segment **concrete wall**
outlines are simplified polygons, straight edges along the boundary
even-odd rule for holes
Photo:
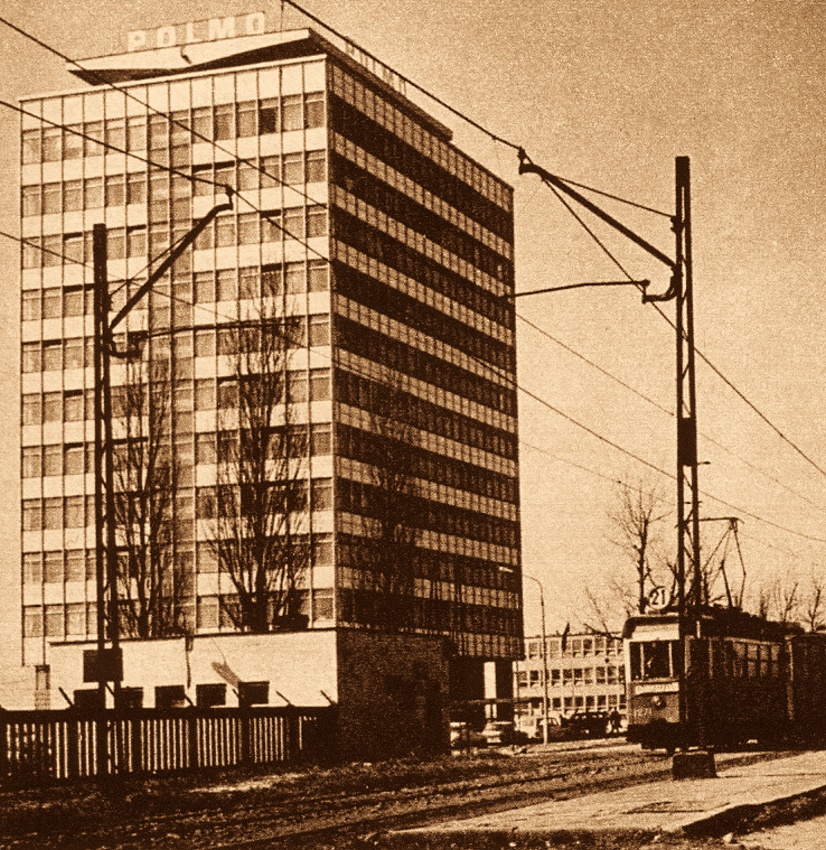
[[[339,636],[340,756],[346,760],[372,760],[415,753],[445,752],[449,747],[448,686],[448,663],[444,640],[437,636],[403,634],[389,635],[357,630],[341,630]]]
[[[338,705],[339,757],[348,760],[370,760],[419,753],[445,752],[449,746],[449,667],[445,643],[442,637],[410,634],[385,635],[364,630],[317,631],[261,635],[222,635],[143,641],[123,641],[124,671],[123,687],[143,687],[143,706],[155,706],[155,686],[183,685],[190,700],[195,704],[197,684],[227,684],[227,706],[238,705],[236,690],[239,682],[269,681],[269,704],[284,705],[281,694],[292,704],[304,707]],[[95,684],[83,682],[83,651],[95,648],[95,643],[54,644],[49,651],[52,708],[67,706],[57,689],[61,688],[71,697],[76,689],[95,690]]]
[[[319,631],[257,635],[234,635],[196,636],[188,641],[183,638],[122,642],[124,661],[123,687],[143,687],[145,708],[154,706],[154,687],[168,685],[184,685],[189,698],[195,703],[197,684],[227,684],[227,705],[237,705],[236,691],[239,682],[269,681],[269,704],[285,705],[279,693],[292,704],[305,707],[326,705],[339,699],[336,672],[336,640],[335,631]],[[50,650],[52,707],[64,707],[66,703],[58,692],[61,686],[70,697],[75,689],[94,688],[92,684],[83,682],[83,650],[95,649],[95,643],[54,644]]]

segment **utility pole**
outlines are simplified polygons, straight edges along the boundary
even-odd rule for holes
[[[696,413],[696,395],[693,314],[693,281],[691,227],[690,167],[688,157],[677,157],[675,180],[676,208],[674,227],[676,244],[675,279],[677,351],[677,410],[678,442],[677,465],[678,539],[677,563],[681,641],[687,654],[682,668],[686,671],[690,662],[686,638],[692,633],[695,638],[701,638],[703,595],[702,567],[700,561],[699,500]],[[695,689],[697,744],[702,747],[706,746],[706,736],[704,683],[707,677],[707,660],[701,648],[695,659],[697,681]],[[686,729],[688,717],[686,698],[689,683],[685,674],[681,689],[681,724]],[[687,567],[691,566],[692,586],[691,600],[686,598]]]
[[[107,727],[105,718],[106,696],[106,679],[103,674],[104,659],[106,650],[106,583],[109,572],[106,560],[106,514],[104,506],[105,491],[104,444],[104,424],[107,420],[104,407],[104,329],[109,308],[107,266],[107,233],[104,224],[94,224],[93,229],[93,259],[94,277],[93,310],[94,334],[93,338],[94,370],[94,461],[95,489],[94,493],[95,525],[97,652],[92,671],[84,669],[84,679],[94,678],[98,685],[97,695],[99,716],[96,728],[96,767],[98,777],[104,777],[109,773]]]
[[[98,777],[103,778],[115,769],[109,758],[110,750],[105,712],[107,684],[112,682],[116,708],[119,704],[123,667],[119,636],[119,616],[117,552],[115,517],[114,449],[112,427],[111,361],[112,355],[131,356],[135,352],[117,353],[112,342],[115,329],[220,212],[232,209],[231,190],[227,188],[228,201],[212,208],[169,253],[167,257],[128,300],[114,318],[109,319],[110,301],[107,268],[107,232],[105,224],[94,224],[93,232],[94,298],[93,302],[94,402],[94,442],[97,629],[97,651],[84,656],[84,681],[97,681],[99,714],[96,732],[96,764]],[[117,736],[117,723],[112,728]]]
[[[671,281],[668,290],[660,295],[649,295],[642,281],[643,303],[676,300],[677,484],[678,541],[677,552],[678,616],[683,658],[680,680],[679,719],[686,747],[688,719],[686,692],[690,684],[695,695],[697,742],[700,747],[706,746],[706,721],[704,697],[708,675],[708,659],[698,642],[696,673],[689,682],[689,634],[700,639],[702,632],[702,571],[700,559],[698,462],[693,306],[693,263],[691,231],[690,162],[684,155],[675,159],[675,211],[672,222],[676,246],[675,259],[671,259],[558,177],[531,162],[524,150],[519,149],[519,173],[535,173],[548,185],[566,194],[670,269]],[[692,571],[693,589],[690,610],[686,596],[686,581],[688,564]]]

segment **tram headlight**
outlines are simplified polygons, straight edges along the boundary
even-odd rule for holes
[[[665,707],[665,700],[663,696],[659,695],[652,696],[651,702],[652,706],[656,709],[661,709]]]

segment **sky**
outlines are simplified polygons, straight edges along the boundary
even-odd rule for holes
[[[519,175],[515,144],[548,171],[665,213],[661,216],[601,197],[599,204],[665,253],[673,256],[674,158],[691,157],[696,349],[715,366],[697,365],[697,400],[702,518],[739,516],[747,603],[776,581],[806,586],[812,576],[826,576],[826,423],[824,270],[826,266],[826,4],[817,0],[644,1],[634,0],[304,0],[302,7],[482,127],[485,133],[416,92],[415,99],[452,128],[458,145],[514,186],[517,292],[587,281],[649,279],[655,293],[668,288],[668,269],[586,213],[582,217],[620,267],[534,175]],[[668,322],[631,287],[580,289],[517,300],[523,569],[544,587],[549,631],[594,621],[585,599],[588,591],[602,593],[615,577],[634,580],[627,552],[615,545],[611,520],[620,480],[645,487],[662,501],[662,553],[675,552],[675,334]],[[2,15],[67,56],[81,58],[126,51],[126,32],[210,17],[266,11],[268,29],[316,26],[285,4],[238,0],[132,0],[25,0],[5,0]],[[0,556],[7,598],[19,594],[19,263],[15,245],[0,236],[0,441]],[[0,24],[0,98],[9,102],[31,93],[82,88],[61,60]],[[18,132],[16,115],[0,106],[0,229],[17,234]],[[0,640],[13,664],[20,633],[16,603],[2,613]],[[538,586],[525,582],[526,633],[540,631]],[[703,552],[714,550],[726,525],[703,523]],[[659,307],[673,321],[674,302]]]

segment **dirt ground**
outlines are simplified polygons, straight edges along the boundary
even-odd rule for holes
[[[556,797],[569,798],[591,791],[662,778],[670,772],[667,758],[624,745],[608,744],[585,750],[480,751],[421,762],[414,759],[292,771],[220,774],[208,776],[159,778],[57,786],[31,791],[0,790],[0,847],[18,850],[182,850],[245,848],[312,848],[316,850],[358,850],[396,848],[422,850],[622,850],[689,850],[724,845],[719,838],[674,840],[652,835],[592,836],[586,833],[545,839],[511,835],[482,838],[399,836],[397,829]]]

